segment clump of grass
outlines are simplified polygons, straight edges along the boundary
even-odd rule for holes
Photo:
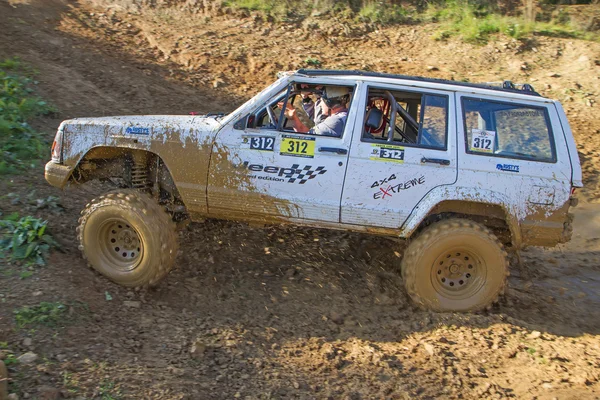
[[[39,97],[33,94],[31,87],[37,83],[29,75],[34,74],[15,59],[8,59],[0,62],[0,174],[14,173],[21,169],[28,167],[37,162],[48,148],[40,134],[35,132],[28,123],[29,118],[39,115],[43,115],[56,111],[51,106]]]
[[[45,265],[45,259],[50,249],[59,247],[58,243],[54,240],[50,234],[46,233],[47,227],[47,222],[31,216],[19,218],[17,214],[13,214],[4,219],[0,220],[0,259],[6,258],[12,261],[22,262],[27,265],[36,265],[41,266]]]
[[[401,6],[396,4],[390,4],[386,1],[366,1],[358,12],[358,20],[386,25],[404,23],[411,19],[410,12]]]
[[[250,11],[261,11],[267,13],[272,12],[276,5],[276,2],[267,0],[268,1],[254,0],[228,0],[224,5],[228,6],[232,6],[236,8],[249,10]]]
[[[315,67],[321,67],[322,64],[320,60],[316,58],[308,57],[310,58],[305,59],[305,63],[310,66]]]
[[[14,311],[15,319],[18,327],[21,328],[28,326],[39,325],[43,325],[52,327],[56,326],[63,317],[66,310],[66,306],[59,302],[42,302],[34,306],[24,306]]]

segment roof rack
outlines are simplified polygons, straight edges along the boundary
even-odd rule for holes
[[[523,94],[527,95],[540,96],[530,84],[514,84],[510,81],[505,81],[501,83],[479,83],[461,82],[435,78],[431,78],[411,76],[358,70],[336,70],[314,69],[300,69],[295,73],[310,76],[331,76],[352,75],[398,79],[435,83],[493,90]],[[521,86],[520,90],[517,86]]]

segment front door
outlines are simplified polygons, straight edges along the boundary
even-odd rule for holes
[[[454,184],[457,177],[455,118],[453,93],[435,90],[422,90],[392,85],[368,86],[361,102],[361,114],[358,118],[351,149],[346,181],[342,198],[341,221],[348,224],[392,228],[399,229],[419,202],[429,191],[438,186]]]
[[[208,183],[208,216],[268,223],[288,221],[299,222],[313,220],[340,223],[340,202],[351,136],[351,127],[356,117],[356,111],[351,109],[341,137],[330,137],[294,130],[291,123],[282,111],[283,103],[294,107],[307,127],[315,125],[304,109],[308,99],[318,100],[320,86],[311,81],[310,85],[304,85],[301,92],[299,82],[293,82],[285,89],[242,119],[225,127],[217,134],[211,159]]]

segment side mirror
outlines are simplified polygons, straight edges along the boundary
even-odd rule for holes
[[[247,127],[249,115],[245,115],[245,116],[238,120],[233,126],[234,129],[239,130],[245,130],[246,126]]]

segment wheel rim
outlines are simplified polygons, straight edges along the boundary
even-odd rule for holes
[[[431,270],[431,278],[433,286],[437,293],[447,298],[455,300],[462,300],[470,298],[478,292],[483,286],[486,280],[486,270],[484,262],[471,250],[463,247],[459,247],[443,253],[434,261]]]
[[[143,244],[137,231],[125,220],[118,218],[112,218],[103,222],[98,232],[97,242],[99,245],[103,259],[110,267],[123,272],[128,272],[134,270],[141,262],[143,251]]]

